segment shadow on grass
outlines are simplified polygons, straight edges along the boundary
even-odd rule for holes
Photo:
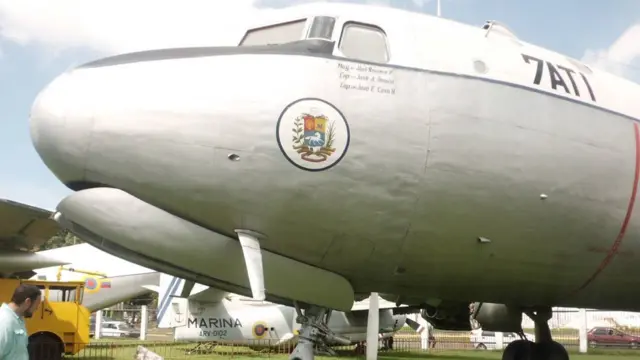
[[[500,359],[502,355],[501,351],[453,351],[444,350],[442,351],[436,351],[427,353],[423,352],[378,352],[378,359],[390,360],[421,359],[446,359],[465,360],[469,359],[478,360],[493,360]],[[352,353],[349,355],[345,355],[339,354],[340,357],[349,358],[347,357],[356,358],[364,357],[363,355],[357,356]]]

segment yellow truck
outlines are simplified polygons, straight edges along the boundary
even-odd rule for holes
[[[81,351],[90,342],[89,333],[90,313],[88,309],[81,305],[84,292],[84,282],[37,281],[31,280],[0,279],[0,302],[8,303],[15,289],[22,283],[34,285],[43,290],[43,301],[38,309],[31,318],[26,319],[25,322],[29,337],[29,349],[30,359],[36,360],[60,360],[63,355],[74,355]]]

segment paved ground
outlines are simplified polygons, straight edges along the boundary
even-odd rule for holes
[[[159,329],[155,328],[157,329],[150,329],[147,333],[147,339],[151,341],[172,341],[173,339],[173,331],[170,329]]]

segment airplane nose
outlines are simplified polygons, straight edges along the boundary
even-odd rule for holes
[[[93,113],[91,103],[91,94],[81,84],[81,76],[74,72],[67,72],[57,77],[37,95],[30,112],[30,132],[33,144],[37,152],[45,164],[64,184],[84,180],[84,170],[85,158],[93,120]]]

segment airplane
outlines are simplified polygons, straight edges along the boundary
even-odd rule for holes
[[[161,274],[158,296],[159,300],[157,316],[158,328],[174,328],[174,340],[222,343],[244,343],[253,348],[278,347],[291,343],[297,336],[300,327],[295,320],[295,308],[268,302],[256,302],[196,283],[191,289],[185,288],[190,293],[187,297],[180,297],[187,281],[165,274]],[[326,355],[337,355],[328,345],[349,345],[356,344],[356,352],[363,349],[362,343],[365,339],[367,324],[367,308],[355,304],[350,312],[333,312],[327,324],[334,337],[321,345],[320,353]],[[405,313],[395,314],[391,308],[383,309],[381,305],[379,317],[379,338],[388,346],[388,339],[406,324],[418,332],[422,326],[408,317]]]
[[[31,279],[40,280],[71,281],[84,281],[85,285],[82,304],[92,312],[110,307],[127,300],[142,297],[158,291],[160,273],[131,263],[102,251],[92,245],[84,243],[38,252],[45,256],[62,260],[66,265],[53,266],[34,270],[35,274]]]
[[[634,257],[640,246],[631,239],[640,235],[640,224],[634,210],[640,169],[640,86],[561,54],[526,42],[499,21],[474,26],[424,14],[368,5],[321,3],[274,10],[233,45],[162,49],[122,54],[91,61],[59,75],[36,96],[29,117],[32,142],[41,159],[56,177],[74,192],[60,201],[54,219],[63,227],[106,252],[157,271],[226,291],[297,308],[301,337],[290,359],[313,360],[313,347],[332,337],[324,319],[332,311],[348,311],[354,302],[376,294],[389,301],[419,308],[423,317],[437,329],[466,330],[479,326],[488,331],[520,332],[523,313],[536,322],[535,344],[523,339],[509,343],[502,359],[569,359],[566,350],[552,338],[548,324],[552,306],[639,311],[640,288],[632,274],[639,268]],[[367,342],[377,342],[377,296],[371,296]],[[376,347],[367,347],[367,359],[376,359]]]
[[[160,274],[154,271],[122,260],[88,244],[79,244],[49,250],[35,251],[60,230],[57,223],[51,219],[52,211],[5,199],[0,199],[0,278],[15,278],[56,281],[85,281],[85,286],[82,304],[92,312],[112,306],[123,301],[142,296],[158,290]],[[61,300],[62,292],[50,289],[49,296],[52,301]],[[84,271],[81,269],[99,269],[102,274],[97,271]]]

